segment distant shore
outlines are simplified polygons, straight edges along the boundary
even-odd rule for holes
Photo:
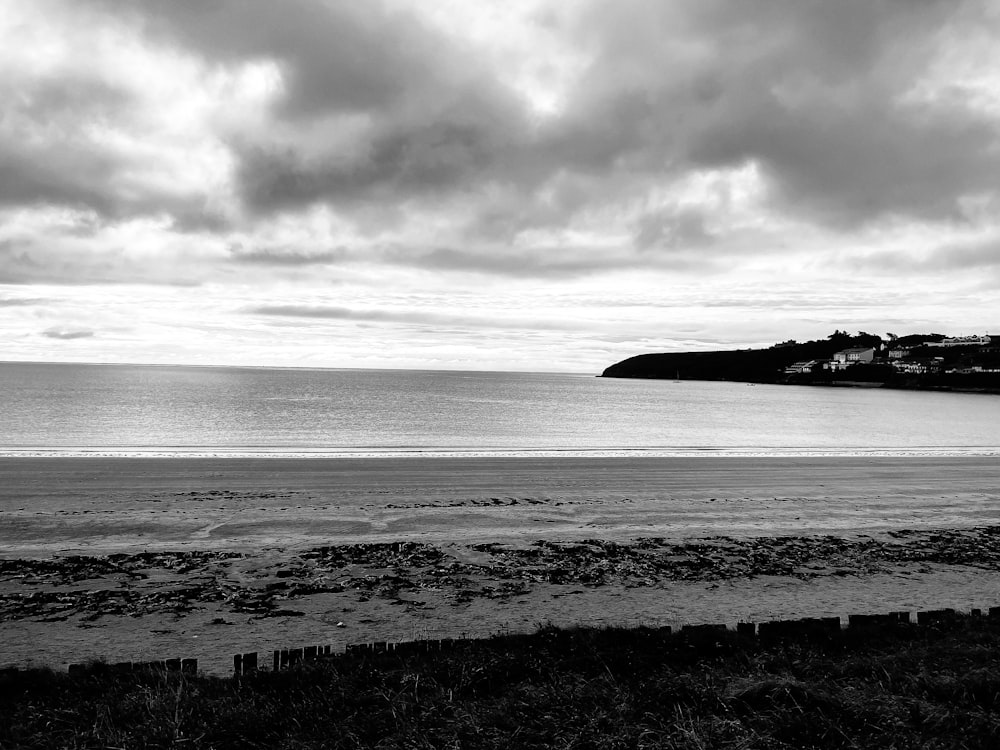
[[[871,381],[838,380],[826,381],[799,381],[789,380],[787,381],[777,381],[775,385],[788,385],[826,387],[849,387],[872,388],[883,388],[887,390],[923,391],[932,392],[982,394],[993,395],[1000,394],[1000,388],[988,387],[968,387],[941,385],[902,384]]]
[[[949,393],[962,393],[995,395],[1000,394],[1000,388],[990,387],[954,386],[905,383],[894,383],[874,381],[840,379],[834,380],[809,379],[763,380],[756,381],[739,378],[673,378],[657,376],[634,375],[626,376],[601,374],[596,377],[616,379],[671,380],[678,382],[711,382],[746,383],[753,385],[805,386],[829,388],[858,388]]]

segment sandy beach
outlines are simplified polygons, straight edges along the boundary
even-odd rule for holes
[[[0,664],[64,664],[88,658],[124,659],[197,657],[203,669],[224,674],[234,652],[309,645],[483,634],[551,622],[680,624],[945,607],[964,609],[1000,605],[1000,462],[990,458],[564,458],[201,459],[69,458],[0,459]]]

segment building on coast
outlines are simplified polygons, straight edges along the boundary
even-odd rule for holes
[[[784,372],[787,374],[799,374],[810,373],[820,364],[820,360],[807,360],[793,363],[785,368]]]
[[[971,335],[969,336],[950,337],[942,339],[940,342],[927,342],[925,345],[929,347],[944,347],[967,346],[979,346],[990,345],[992,338],[987,335]]]
[[[952,374],[962,374],[966,375],[971,374],[984,374],[982,373],[996,374],[1000,373],[1000,367],[993,367],[981,365],[970,365],[968,366],[960,366],[947,369],[945,373]]]
[[[870,363],[874,360],[875,350],[873,347],[858,347],[843,350],[835,353],[831,361],[824,365],[829,369],[835,371],[844,370],[851,366],[861,363]]]
[[[892,367],[899,372],[906,374],[912,374],[919,375],[940,372],[943,366],[943,362],[942,358],[919,358],[908,360],[898,360],[892,362]]]

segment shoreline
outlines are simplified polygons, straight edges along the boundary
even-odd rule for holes
[[[113,448],[42,448],[36,447],[14,448],[0,448],[0,461],[45,459],[52,460],[95,459],[244,460],[296,459],[302,460],[487,459],[698,459],[702,458],[805,459],[922,458],[976,458],[1000,455],[1000,446],[971,446],[855,447],[840,448],[824,447],[718,447],[696,446],[627,448],[565,448],[502,449],[410,448],[276,448],[258,449],[197,446],[161,448],[129,447]]]
[[[1000,570],[1000,525],[975,529],[890,532],[884,535],[690,539],[681,543],[645,538],[619,543],[593,539],[582,542],[435,546],[415,543],[339,545],[306,550],[153,552],[0,561],[0,666],[64,666],[89,660],[144,661],[168,657],[197,658],[204,673],[224,675],[231,666],[233,653],[293,648],[310,643],[327,643],[337,652],[354,643],[485,636],[500,632],[526,632],[544,622],[560,626],[681,626],[689,624],[753,622],[934,609],[985,610],[1000,604],[995,574]]]
[[[543,539],[663,537],[798,535],[906,528],[962,528],[1000,522],[1000,462],[989,457],[706,458],[533,458],[231,459],[122,458],[0,459],[0,547],[7,556],[46,556],[69,553],[97,554],[138,549],[244,549],[268,546],[292,549],[319,545],[409,540],[440,544]]]
[[[882,611],[997,606],[1000,592],[1000,462],[986,457],[748,458],[703,457],[660,459],[138,459],[0,459],[0,612],[0,664],[64,664],[99,657],[121,660],[177,656],[197,657],[210,673],[229,670],[232,654],[323,642],[339,644],[526,630],[538,624],[678,624],[830,616]]]
[[[655,380],[679,382],[712,382],[745,383],[753,385],[800,386],[814,387],[857,388],[930,392],[989,395],[1000,395],[1000,387],[961,387],[942,385],[898,384],[880,381],[820,380],[809,382],[798,382],[783,380],[752,380],[720,378],[707,379],[691,378],[678,380],[669,376],[600,375],[594,376],[600,378],[630,380]]]

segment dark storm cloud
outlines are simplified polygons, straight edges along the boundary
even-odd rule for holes
[[[28,283],[39,280],[37,276],[45,274],[45,269],[43,264],[34,258],[27,242],[10,240],[1,240],[0,245],[0,284],[11,284]]]
[[[104,82],[81,75],[55,78],[47,77],[26,80],[15,72],[14,76],[4,78],[0,85],[3,118],[0,130],[0,206],[13,205],[50,204],[91,207],[103,212],[111,210],[115,202],[108,185],[118,165],[116,158],[106,151],[80,142],[79,134],[89,128],[113,122],[128,105],[128,98],[123,92]]]
[[[1000,270],[1000,237],[993,236],[987,239],[951,244],[936,248],[923,255],[916,255],[912,252],[884,251],[873,253],[853,259],[850,263],[859,270],[878,270],[898,273],[907,272],[935,273],[965,270]]]
[[[941,44],[960,47],[964,31],[996,28],[977,0],[624,0],[614,3],[591,0],[545,22],[587,63],[557,112],[537,117],[504,74],[462,42],[433,29],[416,15],[378,2],[299,0],[212,0],[208,2],[93,0],[80,4],[106,23],[127,24],[146,45],[196,55],[208,69],[251,62],[274,62],[281,75],[281,90],[267,113],[216,134],[234,159],[235,193],[252,219],[323,203],[344,218],[403,212],[438,214],[472,248],[400,253],[372,251],[372,259],[433,269],[550,277],[637,266],[705,270],[726,250],[712,213],[726,215],[727,202],[699,207],[656,206],[622,215],[630,239],[623,248],[581,247],[551,250],[539,241],[522,250],[513,240],[528,229],[557,231],[609,206],[633,204],[695,171],[755,166],[766,185],[768,204],[778,215],[848,231],[885,217],[967,222],[960,198],[996,193],[1000,153],[997,121],[971,106],[961,80],[927,98],[919,90]],[[0,128],[0,205],[45,204],[87,206],[106,216],[171,215],[178,230],[222,231],[227,225],[201,195],[176,195],[155,184],[134,185],[123,177],[148,165],[76,135],[83,126],[127,120],[136,103],[132,96],[82,71],[78,80],[22,80],[3,106],[19,125],[12,138]],[[300,266],[335,262],[340,250],[261,249],[232,252],[231,261],[246,264]],[[24,137],[33,130],[56,136],[33,142]]]
[[[273,113],[275,120],[296,127],[339,115],[362,115],[370,122],[361,157],[346,163],[340,154],[306,156],[286,144],[274,143],[265,135],[233,137],[230,144],[237,154],[242,197],[251,207],[263,211],[299,206],[320,200],[349,203],[381,200],[395,196],[454,190],[461,183],[487,173],[514,133],[525,130],[525,122],[515,97],[476,61],[472,51],[432,30],[413,14],[388,10],[383,3],[247,0],[219,0],[209,3],[150,2],[138,8],[129,3],[102,0],[102,6],[144,16],[145,27],[153,39],[178,44],[213,61],[274,60],[283,75],[283,93]],[[335,122],[328,126],[334,135],[338,126]]]
[[[67,75],[64,71],[35,74],[15,69],[0,79],[0,207],[51,206],[93,210],[101,220],[115,221],[138,216],[171,215],[179,228],[221,227],[220,218],[205,208],[204,194],[194,197],[177,194],[171,187],[136,180],[136,174],[155,173],[159,167],[148,160],[155,158],[139,150],[123,150],[119,144],[119,130],[127,131],[130,119],[138,115],[141,106],[133,93],[102,79],[100,72],[87,70],[87,60],[82,60],[78,70]]]
[[[630,0],[612,5],[597,3],[581,34],[599,50],[586,82],[554,144],[569,159],[603,170],[624,162],[638,172],[645,165],[665,171],[758,164],[772,185],[776,207],[833,224],[859,222],[893,213],[935,217],[957,216],[956,198],[965,193],[994,190],[997,165],[997,124],[954,101],[920,104],[905,100],[928,66],[934,43],[946,37],[951,20],[975,9],[976,3],[848,0],[836,3],[787,1],[654,3]]]
[[[977,242],[962,243],[940,248],[934,251],[927,260],[921,263],[921,267],[935,271],[945,271],[955,269],[961,269],[1000,268],[1000,237],[993,237],[988,240]]]
[[[448,72],[449,47],[408,14],[389,12],[380,1],[367,2],[300,0],[222,0],[200,1],[151,0],[138,7],[126,0],[97,0],[98,4],[118,13],[141,13],[146,31],[157,41],[174,42],[214,60],[234,62],[273,58],[281,64],[286,80],[286,93],[281,102],[282,115],[300,119],[328,112],[380,111],[395,108],[403,98],[415,100],[453,75]]]
[[[38,152],[11,144],[0,143],[0,206],[56,205],[77,208],[89,208],[104,214],[121,214],[120,208],[107,188],[109,177],[115,168],[115,160],[100,154],[57,149],[53,152],[42,149]]]
[[[688,209],[686,210],[660,210],[648,212],[642,215],[636,223],[634,242],[637,249],[644,250],[660,248],[665,249],[699,247],[710,243],[713,235],[707,228],[704,214],[700,211]]]
[[[424,123],[391,123],[388,116],[365,146],[363,159],[346,164],[339,158],[325,159],[305,158],[286,148],[274,148],[266,144],[235,144],[240,159],[239,175],[243,197],[252,208],[266,211],[300,206],[323,200],[336,206],[350,208],[360,203],[391,201],[413,197],[438,197],[453,192],[466,182],[481,179],[499,159],[504,149],[500,134],[492,131],[492,126],[476,121],[466,112],[449,121],[448,113],[437,113]]]
[[[49,248],[46,242],[22,238],[14,240],[0,240],[0,284],[24,284],[46,283],[70,285],[90,285],[132,283],[144,283],[168,286],[186,287],[197,286],[201,283],[193,269],[181,267],[171,259],[155,262],[139,257],[131,257],[120,248],[106,248],[100,253],[87,252],[77,248],[67,253]]]
[[[470,66],[464,50],[435,36],[414,19],[386,14],[374,5],[295,3],[276,11],[271,3],[240,4],[240,22],[216,49],[217,26],[232,18],[226,3],[213,4],[210,14],[174,4],[159,6],[180,39],[211,56],[278,55],[292,81],[277,118],[294,122],[332,112],[361,112],[372,119],[362,159],[348,163],[262,142],[238,145],[243,196],[259,210],[325,200],[337,205],[439,196],[486,184],[520,194],[524,207],[537,201],[537,192],[565,173],[586,176],[574,204],[542,216],[529,210],[512,213],[514,224],[562,226],[583,207],[600,205],[638,188],[694,170],[757,164],[771,188],[774,208],[835,226],[850,226],[888,215],[959,219],[958,197],[996,189],[997,124],[954,98],[920,103],[911,96],[938,42],[965,23],[976,23],[976,3],[847,0],[837,3],[791,0],[658,3],[630,0],[616,4],[598,3],[567,34],[594,57],[560,115],[536,127],[530,127],[523,106],[482,69],[460,80],[446,71]],[[694,219],[678,230],[653,215],[637,227],[637,245],[710,240]],[[485,224],[493,208],[478,206]]]
[[[53,327],[42,332],[42,335],[49,338],[63,340],[70,340],[95,337],[95,332],[89,329],[58,327]]]

